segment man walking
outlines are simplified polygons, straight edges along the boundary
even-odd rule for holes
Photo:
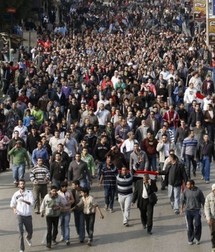
[[[49,183],[50,179],[50,173],[48,169],[44,164],[43,166],[43,160],[42,158],[38,158],[37,161],[37,165],[33,167],[33,168],[30,173],[30,179],[32,183],[33,181],[33,190],[35,198],[35,207],[36,211],[35,212],[36,214],[40,214],[40,203],[43,199],[47,193],[47,184]]]
[[[132,201],[133,205],[137,200],[137,207],[139,208],[141,217],[141,221],[144,229],[148,228],[147,229],[148,234],[152,235],[153,219],[153,214],[154,206],[156,202],[151,200],[152,198],[152,194],[154,195],[155,192],[157,192],[157,188],[156,183],[155,181],[150,179],[148,174],[144,174],[143,179],[144,180],[138,180],[136,183]]]
[[[67,190],[68,184],[67,182],[63,182],[62,181],[60,190],[58,191],[58,195],[62,197],[62,200],[63,204],[60,216],[61,235],[61,237],[60,241],[65,241],[66,245],[69,246],[70,244],[70,224],[71,210],[71,206],[74,202],[74,200],[73,196],[71,192]]]
[[[170,154],[169,157],[170,159],[170,163],[167,165],[165,170],[163,171],[159,171],[158,174],[161,175],[166,175],[166,176],[168,183],[168,197],[170,198],[170,202],[172,207],[173,208],[176,215],[180,214],[179,210],[180,200],[181,186],[183,183],[184,181],[186,184],[187,180],[187,175],[185,171],[184,165],[180,162],[175,154]]]
[[[68,177],[69,181],[78,180],[80,181],[80,186],[85,188],[90,186],[90,183],[92,183],[91,176],[91,175],[88,169],[87,163],[81,160],[81,155],[80,153],[76,153],[75,158],[75,160],[70,163],[68,171]]]
[[[191,130],[189,135],[188,137],[184,139],[182,146],[181,157],[182,160],[185,160],[186,166],[186,172],[189,180],[191,177],[191,164],[192,162],[193,170],[193,175],[195,178],[196,174],[196,165],[197,167],[196,159],[196,155],[198,142],[194,137],[194,132],[195,131]]]
[[[186,190],[183,192],[181,200],[181,212],[182,214],[185,209],[185,215],[187,226],[188,245],[192,245],[194,241],[194,239],[196,239],[195,243],[198,245],[200,242],[202,230],[201,213],[201,206],[203,206],[204,208],[205,199],[204,195],[201,190],[197,187],[196,188],[194,180],[188,180],[186,184]]]
[[[29,167],[30,167],[30,163],[29,159],[28,154],[25,148],[22,147],[22,143],[19,139],[16,143],[16,144],[8,153],[8,155],[13,157],[12,161],[13,167],[12,165],[13,173],[14,183],[17,187],[19,179],[24,179],[25,171],[25,163],[27,160],[28,166]]]
[[[24,239],[24,226],[27,233],[26,237],[25,238],[28,245],[30,246],[32,245],[31,240],[33,232],[32,215],[32,207],[34,204],[34,200],[32,192],[29,190],[25,189],[25,181],[23,180],[19,180],[18,184],[19,190],[14,193],[11,200],[10,205],[17,217],[18,223],[18,227],[20,235],[20,252],[24,252],[25,248]]]
[[[100,182],[100,186],[103,182],[104,183],[105,209],[107,211],[109,207],[110,212],[113,213],[114,198],[116,190],[116,179],[117,171],[116,167],[112,164],[112,161],[110,156],[107,156],[106,158],[106,162],[103,166],[101,173]]]
[[[205,179],[205,182],[208,184],[210,181],[210,168],[212,160],[212,156],[215,161],[214,144],[213,142],[209,140],[209,136],[208,134],[204,134],[203,138],[203,142],[200,145],[200,159],[202,162],[202,179]]]
[[[131,173],[130,174],[128,170],[126,167],[122,167],[121,170],[120,174],[117,175],[117,182],[118,200],[119,204],[123,214],[123,225],[125,226],[129,226],[128,220],[129,222],[130,211],[132,200],[133,193],[131,192],[133,191],[132,189],[133,177]]]
[[[212,252],[215,252],[215,184],[213,184],[211,193],[209,193],[206,197],[204,208],[204,210],[207,222],[209,226],[211,234],[212,250]]]

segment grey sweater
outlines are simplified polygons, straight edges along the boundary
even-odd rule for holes
[[[184,206],[185,206],[185,210],[194,210],[201,209],[201,206],[203,206],[204,208],[205,198],[202,192],[199,188],[194,186],[193,188],[189,189],[187,189],[183,192],[181,200],[181,205]]]

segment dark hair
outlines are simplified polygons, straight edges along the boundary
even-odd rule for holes
[[[75,180],[71,182],[74,183],[74,184],[79,186],[80,185],[80,181],[79,180]]]
[[[57,186],[53,185],[52,185],[50,189],[51,190],[56,189],[54,190],[58,190]]]
[[[188,182],[192,185],[194,186],[195,185],[195,181],[191,179],[186,182]]]
[[[66,181],[62,181],[64,182],[61,182],[61,187],[65,187],[66,186],[67,188],[68,184]]]
[[[87,193],[88,196],[89,194],[89,189],[85,187],[83,187],[79,190],[85,193]]]
[[[18,183],[22,182],[26,183],[24,179],[19,179]]]

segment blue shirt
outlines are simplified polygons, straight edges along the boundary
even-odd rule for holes
[[[42,148],[40,149],[37,148],[33,150],[32,157],[32,163],[35,165],[33,166],[37,165],[37,160],[38,158],[42,158],[44,160],[48,160],[49,158],[49,156],[47,150],[44,148]]]

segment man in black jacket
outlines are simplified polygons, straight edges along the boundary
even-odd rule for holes
[[[213,142],[209,140],[209,136],[208,134],[204,134],[203,139],[203,141],[200,145],[200,159],[202,162],[202,179],[205,179],[205,182],[208,183],[210,182],[210,167],[212,160],[212,156],[215,161],[214,144]]]
[[[181,188],[182,184],[187,182],[187,175],[183,164],[180,162],[175,154],[171,154],[169,155],[170,161],[171,162],[167,165],[165,170],[163,171],[159,171],[158,174],[161,175],[166,175],[166,176],[168,183],[168,197],[170,198],[170,202],[172,207],[173,208],[176,215],[178,215],[180,213],[179,208],[180,202],[180,198]]]
[[[151,201],[152,196],[157,190],[156,182],[155,181],[150,179],[148,174],[144,174],[143,178],[142,180],[138,180],[135,185],[135,189],[133,195],[132,203],[134,204],[137,200],[137,207],[139,208],[141,217],[141,221],[145,230],[147,226],[147,231],[151,236],[152,232],[153,220],[153,215],[154,205],[157,203]]]
[[[59,190],[62,182],[67,181],[68,169],[68,164],[62,161],[61,154],[59,153],[55,153],[55,160],[52,164],[51,162],[50,171],[50,179],[53,185],[55,185]]]

